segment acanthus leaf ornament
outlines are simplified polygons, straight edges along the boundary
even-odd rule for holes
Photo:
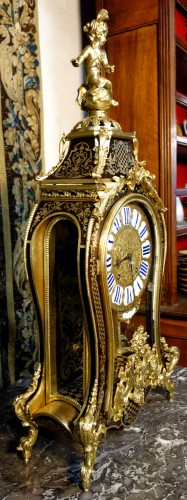
[[[106,162],[107,156],[109,152],[110,144],[110,140],[112,135],[111,131],[107,131],[107,127],[101,127],[99,136],[96,138],[97,144],[94,148],[95,154],[95,158],[94,162],[95,166],[92,171],[92,177],[96,178],[100,178],[102,176]]]
[[[145,168],[146,162],[144,161],[141,162],[137,162],[131,169],[128,174],[127,179],[127,185],[129,189],[129,190],[134,191],[136,187],[141,187],[145,194],[149,196],[155,204],[157,208],[157,210],[161,211],[165,211],[166,210],[162,202],[152,184],[152,180],[156,177]]]
[[[125,179],[120,177],[114,176],[112,180],[104,182],[104,188],[103,190],[99,190],[98,193],[99,201],[95,202],[95,207],[93,213],[94,217],[98,217],[98,218],[102,217],[110,201],[119,193],[120,193],[123,188],[125,184]]]
[[[88,404],[86,411],[85,416],[80,419],[80,425],[79,423],[81,441],[84,447],[84,451],[85,457],[84,464],[81,468],[81,474],[83,485],[84,491],[88,491],[90,487],[91,481],[91,475],[92,473],[96,455],[96,453],[101,436],[106,434],[107,429],[104,423],[98,424],[96,419],[97,405],[98,386],[98,382],[96,379],[92,391]]]
[[[130,401],[132,401],[141,407],[145,400],[146,389],[154,388],[160,386],[167,390],[172,401],[175,384],[170,379],[172,369],[176,364],[179,358],[179,351],[177,347],[169,348],[165,340],[166,339],[161,339],[163,354],[167,359],[165,366],[161,366],[159,359],[157,346],[154,343],[152,349],[147,342],[148,336],[146,331],[145,333],[143,326],[139,326],[137,330],[133,335],[130,345],[130,353],[125,367],[121,365],[118,375],[118,381],[114,398],[114,402],[111,417],[116,421],[122,419],[126,412]]]
[[[29,431],[27,436],[21,438],[18,447],[17,445],[17,450],[22,452],[26,464],[31,456],[32,448],[37,438],[38,434],[38,426],[32,417],[30,413],[28,403],[30,399],[35,392],[38,386],[38,383],[41,372],[41,364],[39,364],[37,370],[35,371],[31,385],[28,388],[25,393],[20,396],[17,396],[14,401],[13,404],[14,409],[17,416],[21,421],[23,427],[28,427]]]

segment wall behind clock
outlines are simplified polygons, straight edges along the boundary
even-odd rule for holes
[[[39,36],[41,69],[43,120],[42,124],[43,134],[43,156],[45,164],[44,167],[47,172],[58,162],[59,142],[63,133],[67,134],[76,123],[82,119],[82,113],[76,102],[77,90],[83,78],[82,71],[73,67],[70,60],[75,57],[80,53],[82,45],[81,26],[81,15],[80,0],[39,0],[38,5]]]

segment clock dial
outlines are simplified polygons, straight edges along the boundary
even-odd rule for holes
[[[124,312],[124,318],[128,318],[132,316],[136,310],[140,302],[140,298],[145,290],[149,275],[151,263],[152,249],[151,231],[148,220],[142,208],[132,203],[127,206],[123,206],[118,210],[115,213],[110,224],[107,240],[106,263],[106,270],[108,291],[111,298],[112,307],[120,312]]]

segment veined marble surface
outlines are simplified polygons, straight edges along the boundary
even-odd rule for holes
[[[173,402],[167,401],[165,392],[157,390],[151,392],[142,408],[134,425],[128,430],[110,430],[102,440],[98,448],[94,470],[92,485],[93,500],[154,500],[187,500],[187,368],[181,368],[177,367],[172,378],[176,381],[175,397]],[[15,387],[7,389],[2,395],[0,433],[0,500],[77,500],[81,491],[80,469],[83,459],[83,451],[82,446],[72,441],[70,437],[63,432],[57,436],[40,427],[38,438],[34,446],[29,464],[26,467],[16,450],[16,445],[23,432],[20,423],[13,413],[11,403],[16,393],[23,393],[25,389],[22,383],[17,383]]]

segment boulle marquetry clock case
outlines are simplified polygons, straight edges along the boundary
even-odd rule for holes
[[[128,427],[136,418],[150,388],[163,386],[172,400],[174,385],[169,377],[178,360],[178,348],[169,347],[159,333],[159,314],[160,292],[166,249],[166,234],[163,205],[152,183],[153,177],[146,167],[145,162],[138,162],[138,142],[135,133],[124,133],[119,124],[108,118],[107,109],[118,104],[112,97],[111,83],[101,75],[101,66],[108,72],[114,71],[114,67],[109,65],[106,54],[102,47],[106,40],[108,13],[102,9],[95,20],[83,27],[89,36],[90,43],[72,63],[75,67],[85,62],[86,82],[79,88],[77,100],[82,109],[87,110],[87,115],[61,142],[62,147],[58,164],[49,173],[38,180],[41,194],[39,203],[34,206],[28,223],[25,240],[25,264],[35,306],[40,342],[39,365],[29,389],[14,401],[16,414],[28,429],[27,436],[21,438],[18,449],[22,451],[25,461],[29,460],[38,432],[38,426],[47,424],[65,427],[75,439],[82,443],[84,450],[84,463],[81,469],[82,484],[85,492],[89,490],[96,453],[100,439],[110,427]]]

